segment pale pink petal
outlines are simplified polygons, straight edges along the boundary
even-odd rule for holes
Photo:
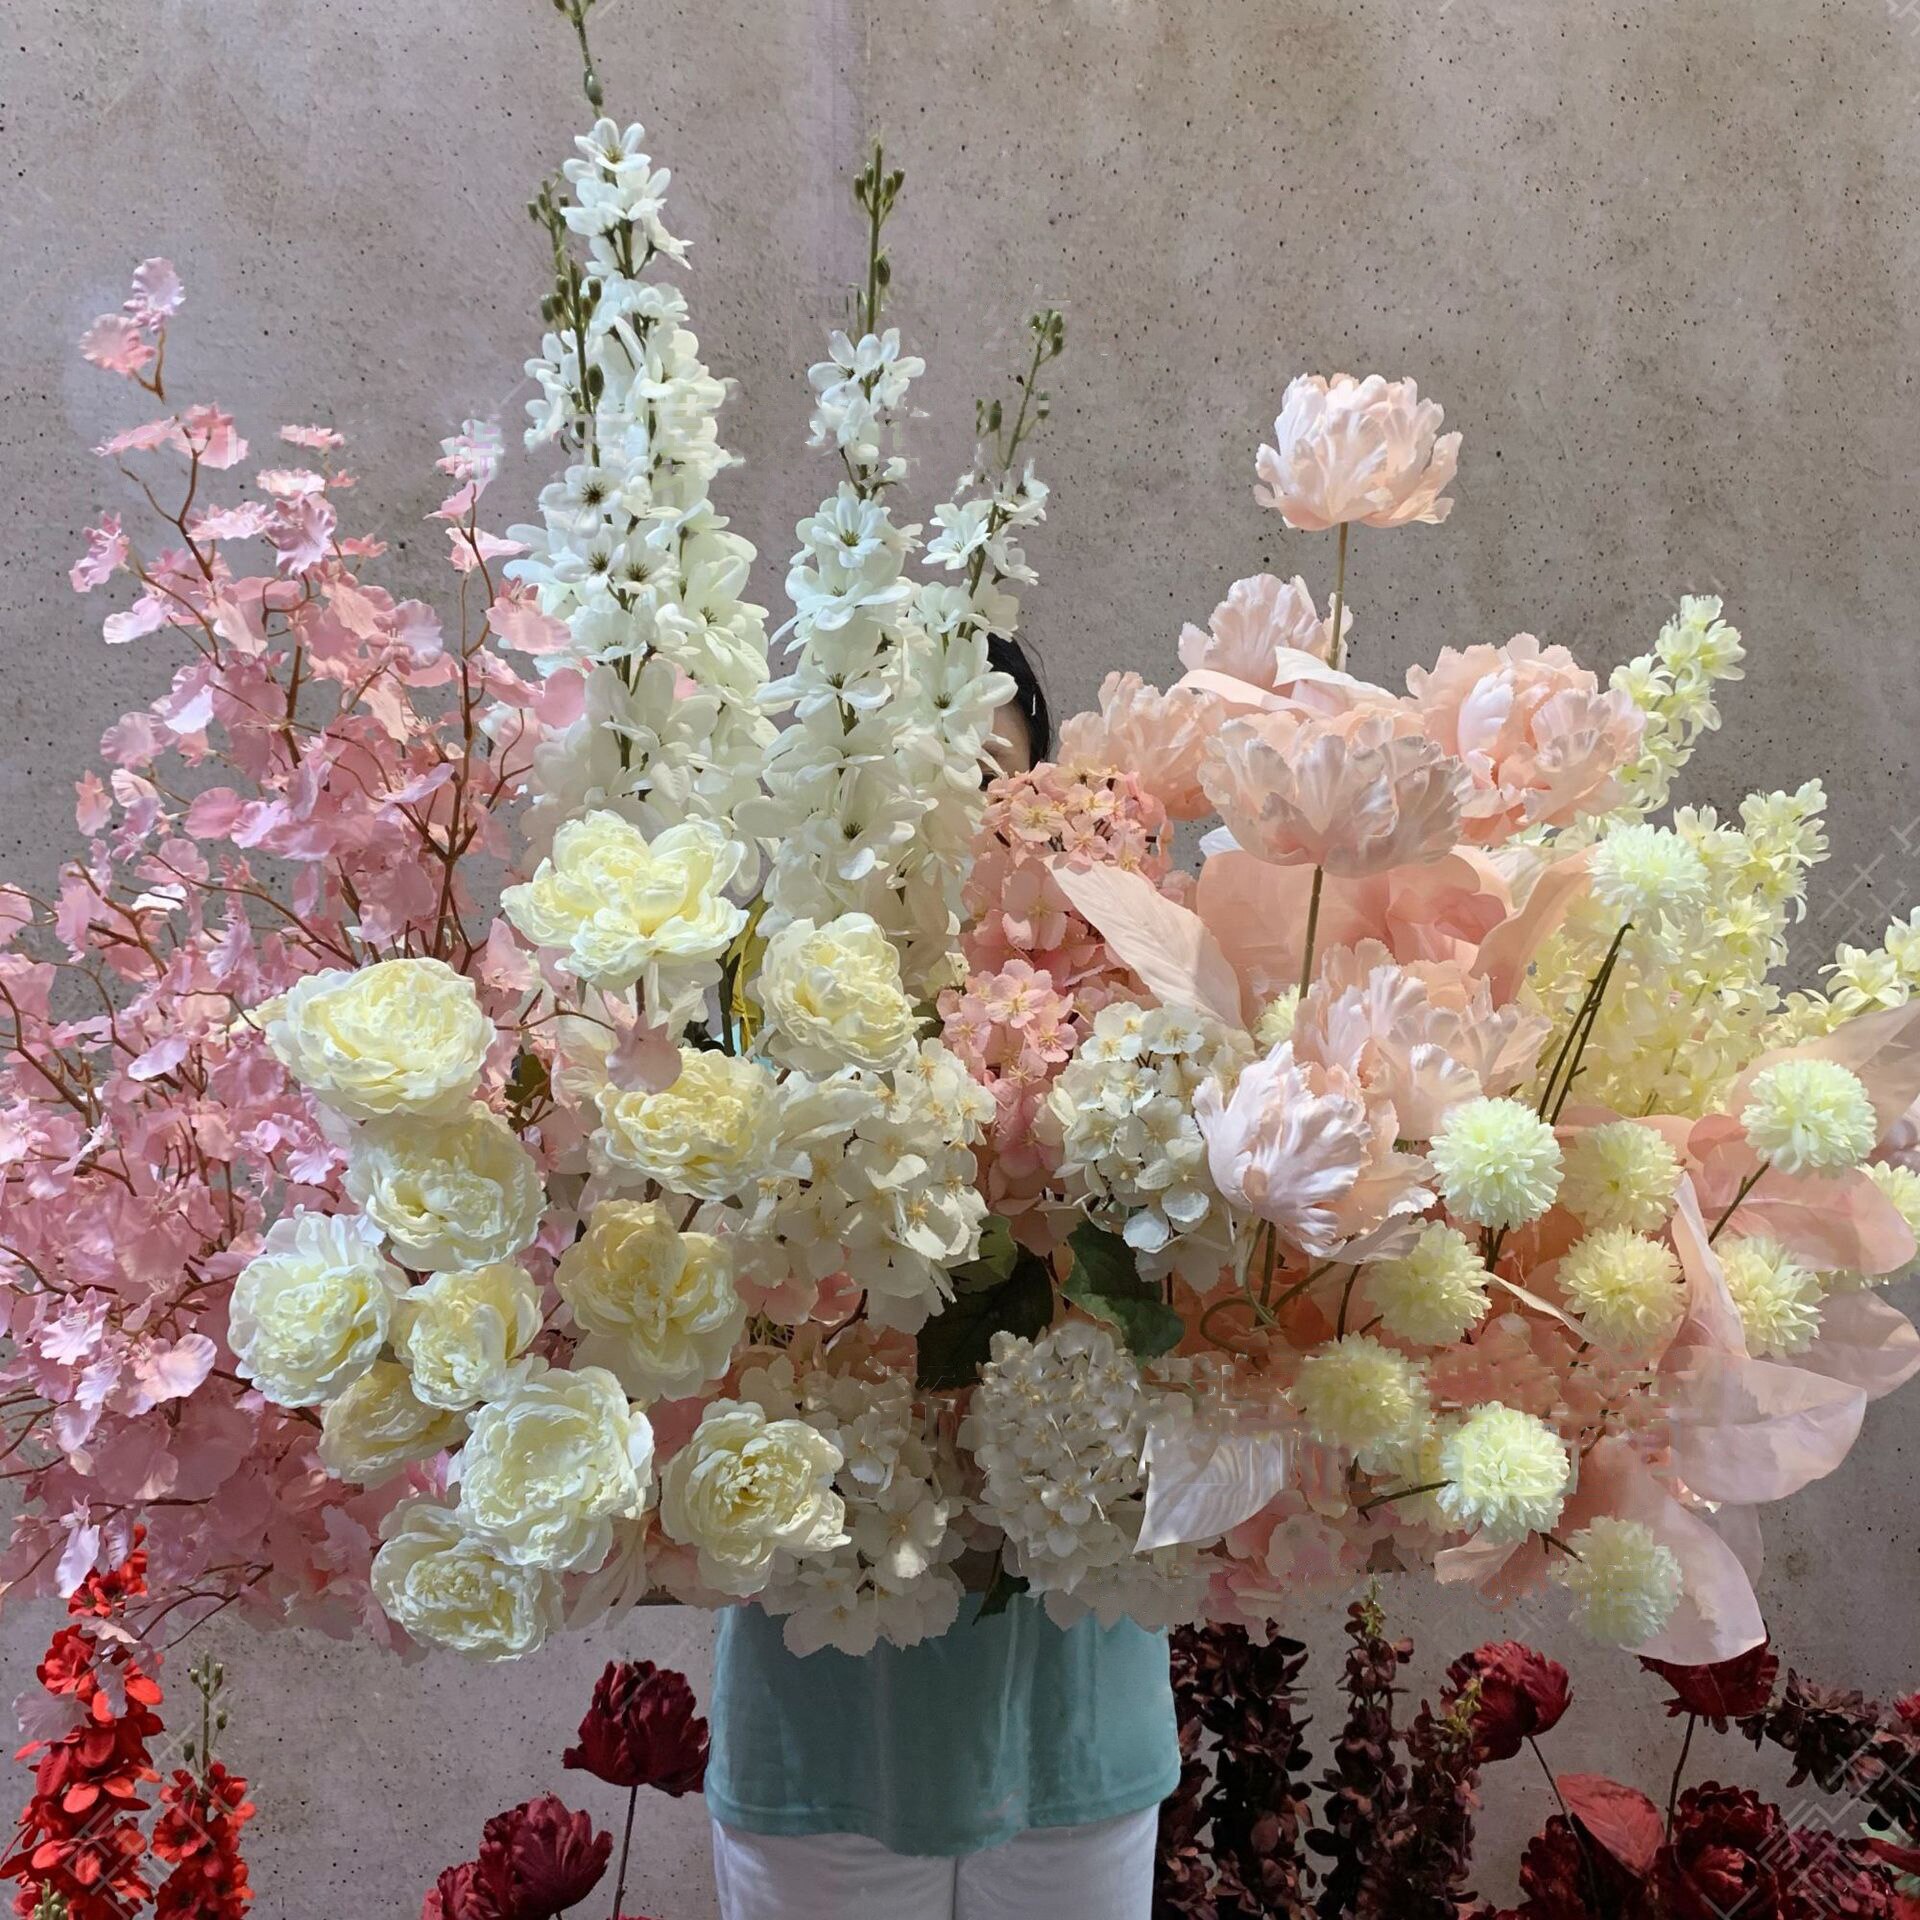
[[[1588,886],[1589,850],[1582,850],[1549,864],[1536,878],[1521,909],[1496,927],[1482,944],[1474,960],[1474,972],[1488,981],[1496,1004],[1504,1004],[1516,998],[1534,954],[1561,923]]]
[[[1687,1310],[1675,1343],[1715,1349],[1744,1356],[1746,1349],[1744,1326],[1726,1283],[1719,1259],[1708,1240],[1708,1229],[1691,1179],[1682,1179],[1671,1229],[1673,1242],[1688,1284]]]
[[[561,654],[571,649],[571,634],[566,624],[540,610],[534,590],[518,584],[509,584],[497,595],[488,613],[489,626],[507,647],[532,656]]]
[[[1870,1400],[1882,1397],[1920,1373],[1920,1334],[1906,1316],[1871,1290],[1859,1289],[1831,1294],[1822,1304],[1819,1332],[1809,1346],[1793,1356],[1791,1364],[1858,1387]]]
[[[1705,1347],[1670,1350],[1662,1370],[1667,1389],[1674,1469],[1693,1492],[1706,1499],[1750,1505],[1784,1498],[1838,1467],[1859,1434],[1867,1396],[1855,1387],[1784,1364],[1748,1358]]]
[[[1136,973],[1163,1004],[1193,1007],[1237,1028],[1245,1024],[1239,980],[1216,938],[1197,914],[1168,900],[1143,876],[1108,864],[1076,869],[1061,861],[1052,866],[1053,880],[1077,912],[1099,932],[1117,959]]]

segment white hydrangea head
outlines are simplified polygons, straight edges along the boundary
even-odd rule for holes
[[[1514,1099],[1484,1097],[1467,1100],[1449,1111],[1428,1149],[1448,1209],[1457,1217],[1499,1230],[1524,1225],[1548,1211],[1559,1189],[1563,1158],[1552,1128],[1529,1107]]]
[[[1623,921],[1649,933],[1665,920],[1680,920],[1703,904],[1708,892],[1708,872],[1698,853],[1673,829],[1631,822],[1611,827],[1591,855],[1590,878],[1593,896]]]
[[[1590,1229],[1619,1228],[1650,1234],[1663,1227],[1673,1211],[1683,1170],[1678,1155],[1655,1128],[1623,1119],[1582,1130],[1565,1150],[1565,1174],[1557,1199]]]
[[[1756,1357],[1794,1354],[1807,1348],[1819,1330],[1822,1289],[1818,1277],[1781,1243],[1767,1235],[1750,1235],[1717,1248],[1727,1288],[1740,1315],[1749,1353]]]
[[[1368,1294],[1389,1332],[1418,1345],[1451,1345],[1481,1321],[1488,1309],[1487,1270],[1479,1250],[1455,1228],[1437,1222],[1425,1224],[1413,1246],[1403,1255],[1366,1266],[1365,1279]]]
[[[1307,1354],[1301,1361],[1290,1395],[1316,1441],[1352,1452],[1363,1469],[1370,1470],[1410,1445],[1429,1419],[1429,1403],[1423,1372],[1417,1363],[1367,1334],[1342,1335]]]
[[[1811,1058],[1782,1060],[1755,1075],[1740,1119],[1754,1153],[1785,1174],[1830,1174],[1855,1167],[1872,1152],[1880,1129],[1870,1097],[1858,1076],[1837,1061]]]
[[[1647,1355],[1675,1330],[1685,1310],[1686,1294],[1678,1258],[1665,1243],[1638,1235],[1623,1227],[1604,1227],[1586,1235],[1560,1261],[1556,1276],[1569,1310],[1578,1317],[1583,1333],[1598,1345],[1627,1355]]]
[[[1446,1481],[1435,1496],[1440,1507],[1456,1525],[1478,1529],[1490,1541],[1516,1543],[1535,1533],[1550,1531],[1561,1513],[1572,1470],[1568,1451],[1553,1428],[1533,1414],[1495,1402],[1474,1408],[1444,1441],[1439,1461]]]
[[[1642,1646],[1665,1628],[1680,1599],[1684,1576],[1678,1559],[1644,1524],[1611,1516],[1601,1516],[1566,1542],[1567,1554],[1555,1556],[1551,1576],[1569,1591],[1573,1599],[1572,1618],[1579,1629],[1600,1643],[1626,1648]]]

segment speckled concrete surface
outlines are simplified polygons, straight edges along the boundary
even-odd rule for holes
[[[1073,333],[1041,462],[1058,495],[1028,607],[1057,700],[1080,705],[1109,666],[1165,667],[1176,630],[1235,576],[1267,565],[1322,581],[1329,556],[1252,504],[1250,450],[1298,367],[1414,374],[1467,437],[1451,525],[1357,540],[1350,578],[1361,667],[1385,678],[1439,646],[1530,629],[1605,664],[1643,646],[1679,590],[1723,590],[1755,667],[1699,762],[1695,796],[1731,805],[1747,784],[1830,781],[1836,856],[1807,928],[1807,956],[1920,894],[1913,764],[1920,257],[1920,32],[1882,0],[1627,0],[1586,8],[1497,0],[604,0],[597,36],[613,105],[642,117],[677,178],[671,223],[695,242],[694,315],[711,361],[740,382],[726,433],[750,464],[725,483],[729,510],[777,562],[825,477],[804,455],[804,370],[857,262],[845,167],[867,130],[883,131],[910,175],[894,245],[900,319],[932,362],[919,446],[930,488],[966,461],[971,398],[1001,377],[1034,302],[1064,304]],[[128,418],[124,393],[70,351],[143,253],[170,252],[190,287],[168,366],[178,393],[227,399],[258,436],[285,419],[330,418],[352,438],[363,513],[396,536],[389,581],[437,593],[434,443],[466,414],[514,411],[542,255],[518,209],[578,118],[570,47],[544,0],[15,0],[0,31],[0,165],[7,183],[0,361],[1,859],[22,878],[48,876],[70,835],[70,782],[104,725],[169,671],[154,646],[109,653],[63,577],[88,516],[126,493],[83,449]],[[329,1644],[225,1635],[240,1706],[234,1756],[258,1777],[264,1915],[411,1914],[432,1868],[466,1853],[486,1812],[548,1783],[606,1644],[575,1645],[508,1673],[384,1665]],[[1917,1398],[1875,1412],[1852,1462],[1775,1520],[1765,1598],[1786,1652],[1815,1670],[1877,1688],[1914,1685]],[[1583,1729],[1563,1761],[1665,1776],[1668,1730],[1633,1677],[1586,1656]],[[657,1812],[641,1853],[640,1910],[690,1920],[713,1910],[697,1807]],[[1461,1602],[1407,1593],[1426,1683],[1481,1624]],[[702,1667],[703,1624],[668,1612],[636,1621],[621,1647]],[[1542,1815],[1546,1787],[1514,1772],[1497,1791],[1496,1854]],[[27,1681],[43,1618],[0,1628],[10,1692]],[[1303,1628],[1336,1671],[1335,1610],[1315,1609]]]

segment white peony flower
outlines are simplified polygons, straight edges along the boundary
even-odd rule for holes
[[[534,1240],[547,1199],[534,1161],[503,1118],[476,1104],[461,1119],[434,1124],[406,1118],[369,1122],[355,1131],[344,1181],[347,1192],[386,1235],[394,1255],[408,1267],[425,1272],[477,1267],[511,1258]]]
[[[811,1072],[830,1073],[849,1065],[878,1072],[897,1066],[914,1047],[919,1019],[902,986],[898,953],[876,921],[866,913],[847,913],[819,926],[804,918],[779,929],[767,943],[755,991],[768,1018],[768,1047],[785,1063]]]
[[[374,1231],[355,1216],[326,1215],[300,1210],[271,1226],[262,1249],[235,1278],[229,1305],[228,1337],[240,1374],[276,1405],[295,1407],[316,1405],[336,1396],[372,1367],[386,1342],[395,1300],[406,1290],[406,1277],[379,1252]]]
[[[769,1420],[759,1406],[720,1399],[709,1405],[692,1437],[667,1463],[662,1474],[660,1521],[669,1538],[697,1548],[701,1581],[718,1591],[748,1597],[767,1584],[779,1553],[804,1556],[832,1551],[845,1543],[844,1504],[832,1485],[842,1455],[832,1443],[801,1419]]]
[[[648,840],[638,827],[611,811],[594,811],[561,826],[531,881],[504,890],[501,909],[527,938],[560,954],[560,963],[577,978],[617,993],[644,982],[648,1007],[661,1017],[717,977],[718,962],[746,922],[745,911],[726,898],[726,891],[747,860],[747,849],[711,821],[687,820]]]
[[[467,1106],[496,1035],[471,981],[436,959],[388,960],[353,970],[332,970],[304,977],[287,994],[257,1010],[270,1050],[295,1079],[325,1105],[349,1119],[368,1120],[390,1115],[455,1117]]]
[[[556,1571],[592,1571],[605,1559],[613,1541],[613,1521],[636,1517],[644,1508],[653,1455],[653,1434],[646,1416],[630,1405],[616,1378],[601,1367],[583,1367],[568,1371],[537,1367],[473,1416],[471,1435],[459,1458],[460,1512],[467,1525],[485,1534],[501,1554],[519,1564],[548,1566]]]
[[[671,1086],[655,1094],[608,1085],[597,1096],[602,1125],[592,1139],[596,1160],[605,1172],[639,1179],[652,1179],[678,1193],[717,1201],[746,1194],[773,1168],[779,1145],[784,1100],[773,1074],[757,1061],[689,1047],[681,1052],[681,1071]]]
[[[515,1376],[514,1366],[543,1326],[540,1294],[524,1270],[512,1262],[494,1262],[471,1270],[442,1271],[404,1296],[397,1305],[393,1329],[394,1346],[411,1373],[415,1395],[432,1406],[461,1411],[504,1394]]]
[[[561,1582],[541,1566],[519,1564],[502,1556],[490,1542],[468,1530],[455,1510],[418,1498],[396,1506],[382,1525],[384,1543],[373,1558],[370,1578],[373,1594],[384,1612],[415,1639],[489,1660],[514,1658],[537,1650],[563,1622]]]
[[[581,1362],[606,1366],[634,1398],[643,1401],[685,1395],[726,1373],[734,1343],[745,1325],[746,1309],[735,1288],[732,1257],[724,1241],[703,1232],[681,1232],[664,1206],[609,1200],[595,1206],[583,1236],[562,1255],[555,1274],[557,1288],[586,1336],[578,1353]]]
[[[467,1422],[461,1415],[430,1404],[417,1397],[406,1367],[392,1361],[380,1361],[325,1406],[318,1452],[322,1465],[335,1477],[371,1487],[407,1466],[458,1447],[466,1436]]]

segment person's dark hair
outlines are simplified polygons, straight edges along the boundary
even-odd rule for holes
[[[1052,720],[1047,697],[1027,652],[1017,640],[996,636],[989,639],[988,656],[992,668],[1010,676],[1015,682],[1014,703],[1018,708],[1027,727],[1032,761],[1037,764],[1050,758],[1053,750]]]

